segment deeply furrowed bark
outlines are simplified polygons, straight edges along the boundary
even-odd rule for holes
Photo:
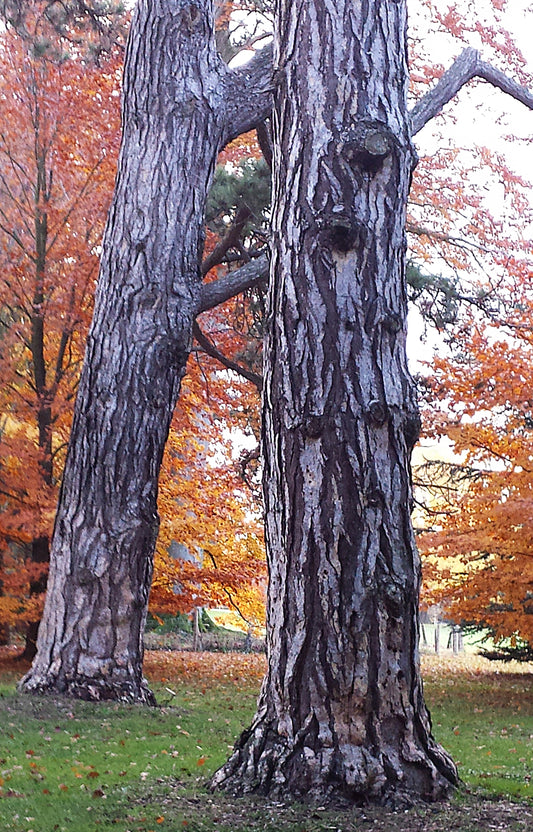
[[[226,93],[239,87],[238,73],[231,73],[217,56],[214,38],[212,0],[138,0],[129,40],[124,77],[123,138],[115,192],[105,235],[95,309],[78,396],[54,533],[47,598],[33,667],[20,684],[23,691],[58,692],[89,699],[121,699],[152,703],[154,699],[142,676],[142,640],[152,568],[153,551],[158,530],[157,481],[168,430],[190,348],[193,322],[200,308],[201,286],[200,262],[206,194],[219,150],[236,127],[228,124]],[[239,73],[244,100],[239,112],[244,129],[269,111],[269,94],[252,89],[262,64],[256,61]]]
[[[458,781],[454,763],[434,740],[423,697],[418,658],[418,608],[419,564],[410,519],[410,454],[420,426],[415,391],[406,363],[405,211],[413,159],[406,107],[405,2],[340,0],[279,0],[277,22],[274,202],[269,334],[267,338],[263,436],[267,548],[270,578],[268,612],[268,666],[254,723],[240,738],[229,761],[212,779],[213,788],[302,798],[395,801],[408,796],[435,800]]]

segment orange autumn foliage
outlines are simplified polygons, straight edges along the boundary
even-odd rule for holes
[[[425,435],[442,440],[444,462],[431,461],[414,473],[425,486],[418,496],[426,505],[426,532],[417,537],[424,564],[423,605],[439,602],[453,620],[474,622],[491,628],[497,638],[533,638],[533,622],[529,600],[533,575],[530,557],[529,489],[531,444],[527,427],[528,373],[531,345],[528,329],[531,323],[531,243],[526,230],[533,220],[530,183],[512,168],[531,140],[524,123],[512,118],[513,103],[481,81],[474,81],[420,134],[421,158],[415,171],[408,209],[409,256],[429,279],[412,283],[411,294],[422,312],[441,332],[439,351],[425,366],[421,387],[425,390]],[[475,4],[459,0],[444,7],[434,0],[418,0],[416,29],[411,32],[411,94],[416,101],[450,64],[449,54],[458,55],[466,46],[479,48],[484,58],[529,88],[532,81],[522,54],[502,23],[513,4],[483,0]],[[474,119],[485,111],[493,113],[487,136],[480,132]],[[444,64],[434,63],[440,48]],[[509,151],[515,144],[512,164]]]
[[[246,408],[241,404],[249,394],[246,383],[219,368],[210,360],[192,355],[168,441],[159,486],[159,508],[162,522],[155,555],[155,568],[150,599],[150,610],[155,613],[174,612],[189,612],[195,607],[224,605],[236,609],[246,623],[253,627],[263,626],[266,577],[262,528],[257,507],[239,472],[237,462],[232,460],[233,444],[230,431],[237,426],[244,428],[243,414]]]
[[[448,358],[436,358],[430,394],[441,404],[437,411],[433,398],[431,415],[434,434],[448,438],[455,456],[453,473],[433,503],[433,530],[420,535],[419,542],[423,558],[428,599],[442,602],[453,620],[472,622],[489,629],[497,638],[521,639],[533,644],[533,400],[530,389],[533,343],[530,324],[533,307],[526,299],[512,319],[512,335],[471,322],[455,333],[457,351]],[[526,274],[522,286],[531,294],[533,274]]]
[[[0,128],[0,259],[0,373],[3,381],[0,402],[0,624],[40,619],[42,595],[28,593],[48,567],[31,562],[31,541],[50,537],[88,324],[98,266],[99,244],[111,196],[120,136],[119,114],[121,59],[119,52],[100,58],[98,67],[79,53],[57,60],[57,50],[37,56],[31,42],[9,32],[1,34]],[[187,611],[197,604],[235,602],[243,614],[256,624],[263,620],[263,574],[261,532],[231,456],[230,441],[219,439],[223,424],[229,423],[246,393],[241,383],[219,376],[212,365],[194,360],[174,422],[160,487],[162,523],[151,604],[154,611]],[[197,554],[209,550],[200,570],[171,557],[166,549],[172,542]],[[39,16],[34,25],[42,35],[43,20]]]
[[[112,53],[98,66],[80,56],[60,57],[44,48],[40,54],[31,38],[23,39],[10,29],[0,35],[0,374],[2,381],[0,396],[0,537],[3,566],[1,575],[0,618],[5,622],[39,619],[41,597],[27,598],[28,590],[47,566],[30,562],[31,542],[50,536],[73,404],[98,268],[98,248],[110,199],[119,139],[118,93],[120,62],[118,53]],[[25,24],[41,37],[46,32],[37,6],[33,16],[28,12]]]

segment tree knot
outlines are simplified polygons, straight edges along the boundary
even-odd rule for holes
[[[341,155],[352,169],[358,168],[370,173],[376,173],[381,167],[384,161],[392,152],[399,142],[390,129],[385,123],[374,120],[360,120],[351,129],[344,134],[340,148]]]
[[[308,438],[319,438],[324,431],[325,423],[325,417],[318,415],[309,415],[304,420],[302,424],[302,434]]]
[[[363,226],[355,218],[343,210],[339,211],[334,209],[328,218],[324,221],[322,235],[323,241],[335,251],[345,254],[354,249],[361,243],[363,235]]]
[[[202,16],[200,8],[196,4],[191,4],[185,7],[181,13],[180,18],[180,22],[182,30],[189,34],[191,34],[200,27],[202,20]]]
[[[403,329],[403,323],[402,316],[397,312],[390,310],[386,310],[383,316],[382,322],[385,329],[392,334],[395,335]]]
[[[421,428],[421,419],[418,410],[413,410],[406,413],[404,419],[403,429],[406,445],[411,450],[419,439]]]
[[[367,409],[370,420],[379,426],[383,425],[386,420],[388,411],[385,403],[375,398],[374,400],[370,401]]]

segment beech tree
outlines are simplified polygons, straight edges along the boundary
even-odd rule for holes
[[[238,791],[380,800],[404,792],[435,799],[457,781],[454,764],[432,738],[418,668],[417,604],[419,567],[409,516],[411,495],[409,457],[419,426],[416,396],[405,358],[405,208],[415,156],[411,139],[472,76],[481,76],[532,106],[533,98],[468,50],[409,115],[407,111],[406,2],[279,2],[275,39],[274,223],[264,423],[266,525],[270,575],[268,637],[269,668],[255,721],[213,783]],[[154,701],[142,677],[142,632],[157,523],[155,504],[159,466],[196,316],[256,278],[257,262],[218,282],[201,285],[199,262],[205,199],[216,154],[228,139],[260,121],[270,112],[272,83],[267,51],[241,70],[231,73],[216,55],[211,4],[206,0],[139,0],[127,50],[124,89],[124,134],[115,194],[104,242],[99,286],[54,535],[50,584],[36,658],[22,689]]]
[[[419,537],[419,547],[425,562],[426,603],[440,602],[453,620],[475,625],[498,642],[506,639],[520,644],[526,655],[530,654],[533,641],[533,592],[531,462],[533,458],[531,402],[528,382],[531,370],[531,274],[515,275],[523,293],[521,305],[509,305],[507,320],[495,328],[474,320],[455,329],[454,342],[457,349],[449,356],[436,359],[428,393],[432,406],[431,433],[448,438],[454,457],[431,466],[438,471],[431,495],[431,515],[426,529]]]
[[[244,393],[237,378],[228,383],[228,374],[220,372],[213,359],[196,353],[190,358],[167,443],[159,480],[158,508],[161,520],[154,561],[154,573],[150,591],[149,608],[152,614],[190,612],[196,607],[231,606],[245,624],[264,627],[266,574],[262,528],[258,507],[251,505],[250,490],[243,481],[239,467],[232,458],[233,444],[228,427],[236,425],[234,412]]]

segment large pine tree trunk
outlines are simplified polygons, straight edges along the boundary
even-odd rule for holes
[[[205,196],[223,134],[221,64],[215,49],[211,0],[139,0],[130,36],[125,68],[122,147],[115,193],[106,231],[95,309],[78,396],[53,541],[47,598],[34,665],[20,685],[26,691],[67,693],[83,698],[121,698],[150,702],[154,699],[142,677],[142,639],[158,520],[156,503],[158,475],[168,430],[190,347],[192,324],[198,308],[201,287],[199,266]]]
[[[418,654],[418,596],[420,567],[411,525],[410,453],[420,426],[415,391],[406,363],[405,212],[413,159],[406,109],[405,2],[335,0],[278,0],[277,77],[272,278],[264,408],[266,530],[270,579],[268,613],[268,667],[254,723],[240,738],[228,763],[214,776],[213,785],[237,792],[253,791],[283,796],[385,801],[407,794],[430,799],[442,796],[457,779],[454,763],[434,740],[423,697]]]
[[[20,684],[28,692],[59,692],[90,699],[110,698],[154,702],[142,675],[143,634],[158,525],[157,484],[164,447],[191,344],[193,322],[198,312],[214,306],[202,292],[200,266],[206,196],[219,150],[233,138],[255,127],[271,111],[271,54],[266,48],[240,70],[230,71],[216,53],[213,0],[138,0],[129,38],[124,76],[123,135],[116,186],[104,239],[94,318],[89,335],[53,536],[47,597],[32,668]]]

